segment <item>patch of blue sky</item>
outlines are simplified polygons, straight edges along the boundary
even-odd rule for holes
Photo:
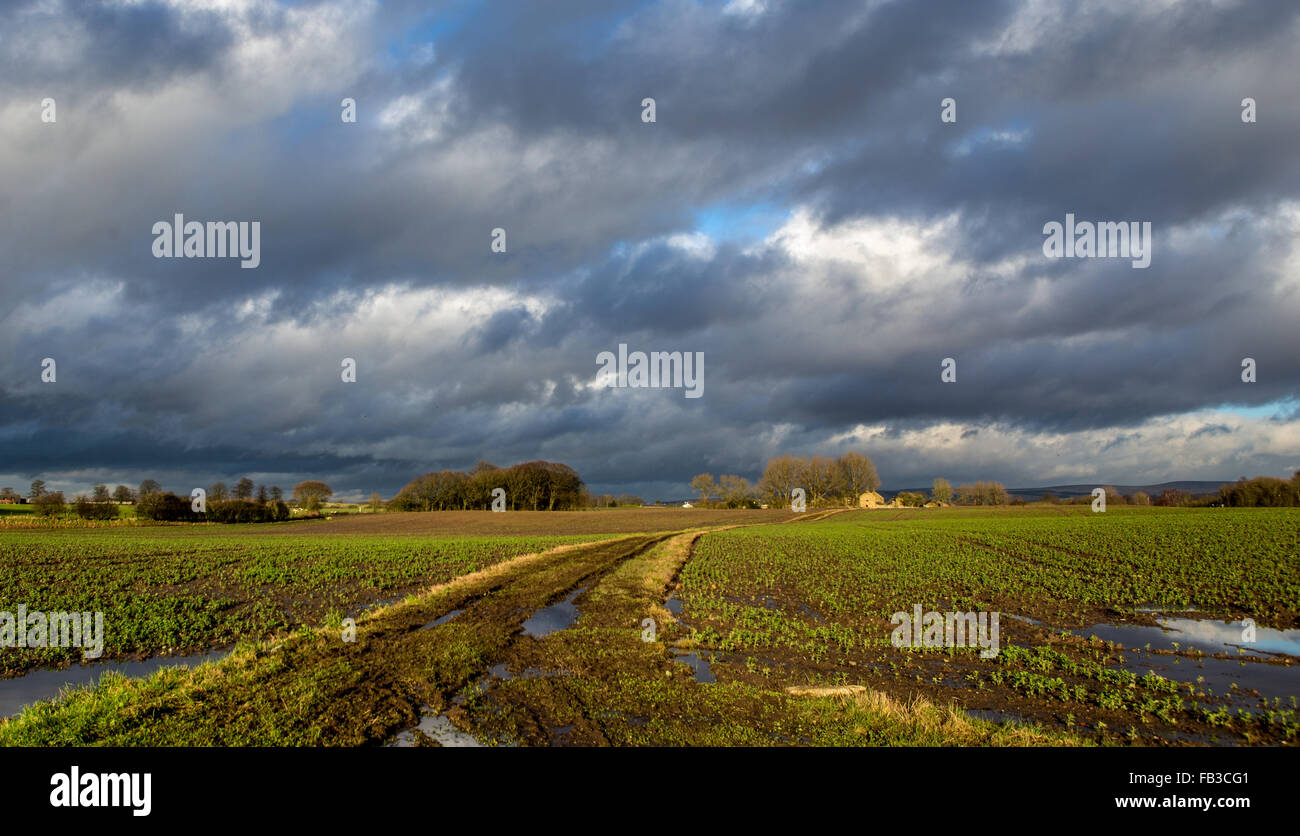
[[[766,202],[758,202],[750,204],[721,204],[694,210],[690,229],[677,229],[676,233],[688,232],[704,234],[716,242],[746,243],[761,240],[780,228],[788,219],[790,211],[774,203]],[[618,240],[610,247],[609,256],[616,259],[625,258],[635,253],[644,241]]]
[[[429,53],[431,48],[436,49],[438,42],[452,38],[463,29],[468,21],[476,15],[485,4],[483,0],[452,0],[435,13],[425,16],[416,24],[407,28],[404,32],[389,39],[386,46],[385,54],[389,62],[394,65],[412,62],[422,62]]]
[[[981,150],[996,150],[1019,149],[1026,147],[1033,137],[1032,125],[1026,120],[1012,120],[1004,125],[996,127],[981,127],[967,133],[949,146],[948,155],[956,157],[967,156]]]
[[[717,241],[750,241],[764,239],[785,223],[789,216],[789,210],[768,202],[758,202],[751,204],[721,204],[696,210],[694,214],[694,231],[702,233]]]
[[[1226,412],[1250,419],[1273,419],[1288,420],[1300,417],[1300,398],[1290,397],[1258,405],[1250,405],[1238,403],[1223,403],[1214,408],[1219,411]]]

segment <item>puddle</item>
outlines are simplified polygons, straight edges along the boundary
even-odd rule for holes
[[[445,747],[459,747],[463,748],[480,747],[484,745],[471,735],[455,727],[447,717],[434,713],[425,713],[418,725],[413,729],[403,731],[391,742],[387,744],[388,747],[405,748],[414,746],[418,738],[417,731],[422,732]],[[425,711],[430,712],[426,705]]]
[[[586,587],[580,587],[563,600],[539,610],[523,622],[523,634],[539,638],[569,627],[575,622],[579,614],[578,607],[573,602],[578,595],[585,591]]]
[[[27,704],[57,696],[65,688],[93,683],[108,671],[115,671],[127,677],[142,677],[162,668],[183,665],[194,666],[223,658],[229,653],[229,649],[219,649],[207,653],[176,657],[155,657],[141,661],[116,662],[112,661],[99,662],[56,670],[46,669],[32,671],[20,677],[0,679],[0,718],[18,714]]]
[[[663,603],[666,609],[675,616],[679,616],[683,610],[683,602],[678,598],[675,592]]]
[[[701,683],[711,683],[716,682],[716,678],[711,669],[709,661],[703,658],[697,653],[673,649],[677,657],[674,661],[685,664],[693,669],[695,681]]]
[[[1248,643],[1242,640],[1243,627],[1240,622],[1165,617],[1155,619],[1161,626],[1099,624],[1082,631],[1082,635],[1095,635],[1102,639],[1121,643],[1128,648],[1140,648],[1150,643],[1154,649],[1174,650],[1174,642],[1184,651],[1192,647],[1207,653],[1224,653],[1235,654],[1241,649],[1262,653],[1278,653],[1300,657],[1300,629],[1280,630],[1262,627],[1256,627],[1256,641]]]
[[[1153,672],[1168,679],[1193,684],[1199,678],[1203,679],[1198,686],[1219,697],[1234,696],[1245,699],[1252,704],[1258,701],[1253,694],[1243,693],[1252,690],[1258,691],[1261,698],[1286,700],[1293,696],[1300,696],[1300,668],[1212,658],[1208,657],[1201,659],[1183,656],[1163,656],[1137,651],[1129,651],[1124,656],[1124,668],[1140,676]]]
[[[392,605],[404,600],[408,595],[400,595],[376,600],[350,612],[347,617],[358,620],[364,615],[371,611]]]
[[[1000,614],[1003,617],[1009,618],[1035,626],[1045,626],[1042,621],[1028,617],[1004,612]]]
[[[502,662],[492,666],[489,670],[490,676],[503,680],[511,680],[519,678],[525,679],[558,676],[558,674],[554,672],[535,667],[526,668],[522,673],[516,674],[510,671],[507,663]]]
[[[445,624],[464,612],[464,609],[455,609],[419,628],[420,631],[425,630]]]
[[[1124,669],[1140,676],[1152,672],[1172,680],[1189,683],[1204,679],[1197,685],[1218,696],[1233,696],[1255,702],[1254,695],[1241,692],[1258,691],[1262,698],[1283,700],[1300,694],[1300,666],[1284,666],[1260,663],[1263,654],[1275,653],[1300,656],[1300,630],[1279,630],[1257,627],[1257,642],[1243,643],[1241,623],[1169,617],[1156,619],[1161,626],[1099,624],[1076,633],[1123,644]],[[1193,648],[1206,654],[1225,653],[1238,658],[1224,659],[1183,655]],[[1168,656],[1145,652],[1148,642],[1154,650],[1177,650],[1181,655]]]

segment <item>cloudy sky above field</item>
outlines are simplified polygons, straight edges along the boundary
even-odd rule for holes
[[[874,459],[887,488],[992,478],[1013,486],[1289,475],[1300,463],[1300,4],[1267,2],[873,2],[552,0],[546,3],[82,2],[5,3],[0,19],[0,481],[23,491],[34,477],[70,491],[152,477],[177,492],[246,475],[271,485],[322,477],[344,495],[390,494],[422,471],[539,459],[570,463],[594,490],[680,498],[698,471],[757,477],[769,455],[863,451]],[[243,270],[234,259],[154,259],[152,226],[178,212],[188,219],[261,221],[261,266]],[[1155,241],[1149,269],[1118,259],[1047,259],[1042,226],[1070,212],[1085,220],[1150,221]],[[704,353],[704,393],[596,387],[596,354],[618,347]],[[957,383],[940,383],[942,358],[957,359]],[[357,382],[341,382],[341,358],[357,360]],[[340,121],[342,98],[356,99],[357,123]],[[956,99],[957,123],[940,121],[942,98]],[[1255,98],[1258,122],[1242,123],[1241,99]],[[56,99],[57,123],[41,122],[43,98]],[[1241,382],[1244,357],[1256,359],[1258,382]],[[490,250],[495,227],[507,230],[507,253]],[[57,360],[57,382],[40,380],[45,357]],[[642,122],[643,98],[656,99],[656,123]]]

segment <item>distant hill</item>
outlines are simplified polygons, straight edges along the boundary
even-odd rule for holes
[[[1174,481],[1151,485],[1123,485],[1100,482],[1096,483],[1007,489],[1008,494],[1030,500],[1036,500],[1046,493],[1050,493],[1059,498],[1067,498],[1090,495],[1094,488],[1108,485],[1112,486],[1125,495],[1141,492],[1153,497],[1169,489],[1184,491],[1193,495],[1210,494],[1217,494],[1221,485],[1235,481],[1229,480],[1199,481],[1190,480]],[[903,491],[911,491],[929,495],[930,487],[923,488],[911,488],[888,491],[881,490],[881,495],[888,499]]]

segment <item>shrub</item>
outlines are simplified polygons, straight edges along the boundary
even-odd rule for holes
[[[1234,507],[1292,507],[1300,504],[1300,478],[1294,478],[1289,481],[1271,477],[1262,476],[1248,480],[1243,478],[1236,483],[1226,484],[1220,488],[1219,497],[1225,506]]]
[[[78,496],[73,505],[74,510],[80,519],[93,520],[107,520],[116,519],[119,515],[117,506],[110,502],[89,501],[85,496]]]
[[[137,501],[137,514],[138,518],[160,521],[202,521],[204,516],[192,510],[189,501],[173,493],[152,492],[140,495]]]
[[[66,504],[62,491],[56,491],[42,494],[31,500],[31,504],[35,506],[36,513],[42,516],[51,517],[61,514],[65,510]]]
[[[288,519],[291,513],[286,503],[279,500],[263,503],[242,499],[235,499],[208,503],[206,519],[220,523],[253,523],[278,521]]]

